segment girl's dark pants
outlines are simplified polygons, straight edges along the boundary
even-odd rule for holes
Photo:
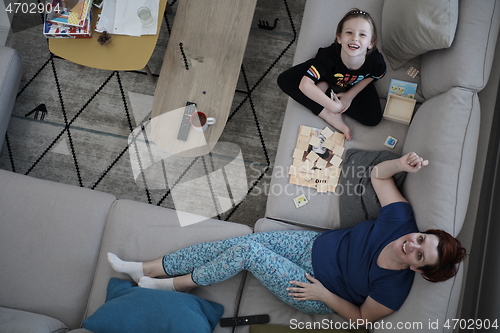
[[[344,113],[364,125],[369,126],[375,126],[382,120],[382,112],[379,98],[373,82],[371,82],[353,99],[349,108]],[[299,64],[287,70],[279,75],[277,82],[280,88],[293,99],[307,108],[317,115],[323,110],[322,106],[305,95],[299,88],[300,82],[307,71],[313,63],[313,58],[301,64]],[[329,88],[326,93],[329,97],[330,91]]]

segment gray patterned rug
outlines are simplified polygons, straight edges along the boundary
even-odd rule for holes
[[[276,85],[276,76],[291,66],[305,0],[258,0],[257,6],[229,119],[218,145],[211,154],[192,159],[166,157],[153,150],[147,136],[147,130],[155,86],[144,72],[116,72],[78,66],[64,59],[51,55],[42,32],[42,17],[35,14],[15,14],[6,45],[19,51],[23,59],[25,72],[0,157],[0,168],[31,176],[79,186],[110,193],[121,199],[129,199],[230,221],[252,225],[265,214],[265,204],[287,98]],[[157,46],[148,66],[156,77],[160,71],[171,28],[174,23],[177,4],[173,2],[174,13],[165,15]],[[276,20],[276,27],[271,30],[261,28],[266,20],[272,28]]]

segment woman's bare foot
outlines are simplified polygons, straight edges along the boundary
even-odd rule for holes
[[[352,133],[350,129],[344,121],[341,113],[335,113],[325,109],[323,109],[323,111],[319,113],[319,116],[326,121],[331,125],[340,131],[344,133],[346,140],[351,140],[352,138]]]

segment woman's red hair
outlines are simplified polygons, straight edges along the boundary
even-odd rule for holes
[[[458,271],[459,265],[466,257],[466,249],[461,246],[461,242],[443,230],[430,229],[423,234],[431,234],[435,235],[440,239],[437,248],[439,257],[439,261],[438,265],[427,265],[419,268],[422,272],[422,276],[427,280],[433,282],[439,282],[447,280],[455,276]]]

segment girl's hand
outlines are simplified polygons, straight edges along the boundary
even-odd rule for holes
[[[294,300],[315,300],[322,301],[322,298],[325,294],[330,293],[321,283],[321,282],[313,277],[306,273],[305,276],[312,283],[294,281],[290,281],[290,283],[299,287],[290,287],[286,289],[289,291],[289,295],[293,297]]]
[[[417,172],[423,167],[428,165],[430,161],[424,159],[413,152],[411,152],[399,158],[399,162],[404,171],[413,173]]]
[[[334,103],[334,108],[331,110],[335,113],[341,113],[344,107],[344,106],[340,100],[339,101],[338,95],[331,91],[331,93],[330,97]]]
[[[340,100],[343,106],[343,108],[340,112],[342,113],[346,111],[350,106],[352,102],[353,98],[347,93],[338,93],[337,96]]]

